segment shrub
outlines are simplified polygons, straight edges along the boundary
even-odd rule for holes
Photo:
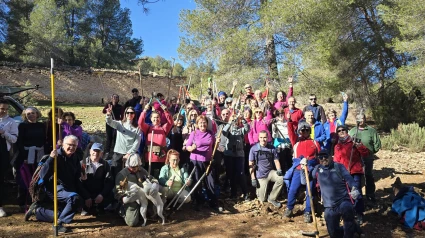
[[[406,147],[412,152],[418,152],[425,151],[425,128],[420,126],[416,123],[410,124],[399,124],[397,129],[391,129],[391,135],[385,136],[381,139],[383,149],[393,150],[401,146]]]

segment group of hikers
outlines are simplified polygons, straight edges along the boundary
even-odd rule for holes
[[[18,203],[27,220],[34,216],[38,221],[53,222],[54,212],[38,201],[33,202],[28,190],[34,172],[38,173],[36,184],[43,187],[47,198],[53,199],[53,161],[57,156],[57,198],[59,203],[58,226],[61,233],[71,230],[62,224],[69,224],[76,213],[98,215],[106,210],[119,212],[128,226],[136,226],[139,222],[141,205],[135,200],[136,192],[132,189],[126,190],[123,183],[137,184],[147,195],[154,197],[159,194],[164,204],[174,198],[179,203],[191,203],[192,208],[198,211],[208,205],[213,212],[219,213],[224,211],[220,199],[234,199],[242,202],[257,199],[262,203],[266,202],[279,209],[282,205],[279,201],[287,201],[282,215],[288,219],[294,216],[294,209],[300,191],[306,191],[306,201],[303,218],[306,223],[313,222],[312,206],[322,204],[327,227],[330,237],[350,237],[359,232],[364,217],[365,203],[372,205],[376,202],[373,172],[374,155],[381,148],[380,139],[375,129],[367,125],[365,113],[359,113],[356,117],[356,125],[350,130],[345,123],[348,113],[348,94],[342,93],[342,113],[339,117],[334,109],[325,110],[318,102],[315,94],[309,94],[310,104],[301,109],[296,107],[292,81],[292,77],[288,77],[289,88],[287,93],[279,89],[271,101],[268,81],[265,91],[255,90],[247,83],[239,96],[234,93],[238,83],[234,81],[229,95],[223,91],[215,93],[210,89],[200,102],[178,97],[165,98],[161,93],[154,94],[151,98],[140,96],[138,88],[131,89],[132,97],[122,106],[118,95],[114,94],[104,108],[106,127],[106,142],[94,141],[82,128],[82,124],[72,112],[64,112],[59,108],[55,109],[55,119],[49,111],[47,122],[40,122],[41,112],[35,107],[27,107],[22,114],[23,122],[18,125],[7,115],[8,101],[0,101],[0,146],[1,162],[0,173],[2,179],[10,164],[15,168],[18,188]],[[56,121],[57,137],[57,147],[53,149],[52,120]],[[5,197],[4,180],[0,179],[0,198]],[[17,149],[13,156],[8,156],[13,144]],[[6,216],[0,199],[0,217]],[[362,181],[364,177],[366,194],[362,195]],[[340,227],[341,217],[345,225]]]

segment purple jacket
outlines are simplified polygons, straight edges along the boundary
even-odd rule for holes
[[[293,87],[289,87],[288,93],[286,97],[286,98],[282,99],[285,101],[276,101],[274,104],[274,109],[277,110],[281,108],[285,108],[283,107],[288,106],[288,98],[292,96],[293,94]]]
[[[61,126],[63,131],[62,136],[62,138],[64,138],[69,135],[73,135],[75,136],[79,139],[78,148],[82,148],[82,127],[78,125],[75,125],[71,126],[67,123],[66,122],[62,122]]]
[[[215,144],[215,139],[214,135],[211,131],[207,130],[206,132],[202,132],[198,129],[195,130],[195,131],[191,133],[187,141],[186,146],[191,146],[194,142],[196,145],[196,149],[191,153],[190,158],[192,160],[205,162],[206,161],[210,161],[211,159],[213,148],[214,142]]]

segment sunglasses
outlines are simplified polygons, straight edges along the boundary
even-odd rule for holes
[[[30,112],[26,113],[26,115],[28,115],[37,114],[34,112]]]
[[[317,100],[317,98],[310,98],[308,99],[312,101]]]
[[[190,116],[197,116],[197,114],[190,114]]]
[[[134,114],[136,112],[128,111],[127,110],[126,114]]]
[[[338,133],[341,132],[347,131],[344,129],[340,129],[342,130],[337,130]]]
[[[319,155],[316,157],[320,160],[323,160],[328,158],[328,156],[326,155]]]
[[[187,110],[192,110],[194,108],[187,108]]]
[[[245,89],[251,89],[253,87],[245,87]]]
[[[310,131],[310,129],[301,129],[301,132],[305,132]]]

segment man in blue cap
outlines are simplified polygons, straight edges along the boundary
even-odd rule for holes
[[[114,186],[114,182],[109,164],[104,160],[102,159],[103,151],[103,145],[100,143],[94,143],[91,148],[89,156],[81,161],[81,165],[82,173],[81,180],[83,185],[83,189],[86,193],[90,194],[90,200],[86,200],[81,215],[85,216],[89,213],[94,215],[98,215],[104,211],[105,206],[106,206],[113,201],[113,194],[112,190]]]
[[[328,150],[325,149],[320,151],[317,157],[319,160],[320,164],[316,166],[312,173],[313,179],[317,179],[317,181],[320,186],[321,195],[323,202],[325,217],[328,233],[331,238],[344,237],[353,237],[355,233],[361,234],[360,227],[355,223],[354,201],[359,197],[360,193],[353,178],[342,164],[336,163],[329,154]],[[340,221],[342,217],[343,223],[343,227],[340,227]],[[305,162],[301,161],[301,166],[306,166]]]

